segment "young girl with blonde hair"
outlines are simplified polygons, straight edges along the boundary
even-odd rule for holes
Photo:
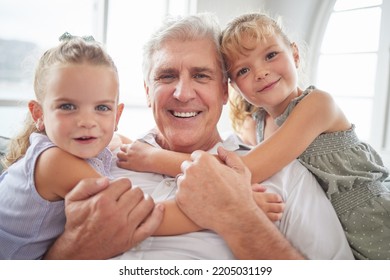
[[[228,24],[222,35],[222,50],[228,70],[231,84],[243,99],[235,105],[237,115],[243,114],[241,102],[248,102],[256,107],[250,114],[255,121],[256,129],[257,146],[242,159],[252,172],[252,180],[257,182],[266,179],[291,161],[296,158],[313,173],[331,201],[343,227],[356,259],[390,259],[390,191],[382,184],[389,174],[379,155],[370,145],[359,140],[356,134],[354,125],[349,122],[330,94],[311,86],[303,91],[298,85],[299,52],[296,44],[290,41],[278,23],[267,15],[254,13],[240,16]]]
[[[112,155],[108,147],[116,129],[124,105],[119,103],[119,83],[117,70],[115,64],[100,44],[90,38],[74,37],[67,33],[61,37],[62,41],[58,46],[46,51],[40,59],[35,73],[34,88],[36,99],[27,103],[30,113],[27,117],[25,125],[20,134],[12,140],[9,151],[4,160],[6,169],[0,177],[0,259],[40,259],[57,236],[63,232],[65,223],[64,197],[81,179],[105,176],[109,177]]]

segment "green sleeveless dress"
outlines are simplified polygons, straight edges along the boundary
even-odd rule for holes
[[[368,144],[360,141],[356,136],[354,124],[349,130],[322,134],[317,137],[298,159],[308,170],[312,172],[330,200],[339,218],[356,259],[390,259],[390,192],[382,183],[389,175],[389,171],[384,165],[378,153]],[[276,125],[281,126],[287,118],[296,105],[315,88],[311,86],[304,91],[302,95],[292,100],[282,115],[275,119]],[[264,132],[266,112],[261,109],[253,115],[257,125],[257,137],[258,143],[264,140]]]

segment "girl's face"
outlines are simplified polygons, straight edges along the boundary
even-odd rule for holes
[[[262,107],[273,117],[279,116],[283,112],[290,101],[292,99],[298,95],[298,81],[296,69],[299,61],[299,54],[295,44],[287,45],[279,35],[273,35],[257,44],[254,49],[248,51],[244,54],[239,54],[238,58],[234,61],[230,61],[231,66],[229,73],[233,87],[245,97],[249,102],[258,107]],[[246,45],[251,44],[251,38],[245,38],[243,44]]]
[[[110,142],[120,117],[123,108],[123,104],[118,105],[118,94],[119,90],[117,78],[114,72],[109,68],[105,66],[94,66],[86,64],[76,64],[55,68],[48,73],[47,90],[41,107],[42,111],[40,117],[43,121],[45,131],[48,137],[60,148],[80,158],[89,158],[94,157],[100,153]],[[37,120],[37,115],[32,117]]]

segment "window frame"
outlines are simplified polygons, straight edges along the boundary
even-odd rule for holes
[[[373,112],[370,127],[370,137],[367,142],[374,147],[380,154],[386,166],[390,166],[390,89],[389,85],[390,75],[389,71],[390,51],[390,39],[386,35],[390,30],[390,1],[383,1],[381,5],[382,10],[380,28],[380,32],[378,52],[378,59],[376,67],[375,86],[373,99],[372,112]],[[310,32],[310,36],[308,42],[310,49],[308,55],[308,73],[310,73],[310,80],[316,81],[319,69],[319,59],[321,55],[321,48],[327,26],[334,9],[334,6],[337,0],[332,0],[328,1],[320,1],[315,19]]]

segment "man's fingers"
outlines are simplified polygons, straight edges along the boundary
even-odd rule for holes
[[[217,150],[219,158],[223,162],[229,167],[235,170],[240,173],[245,173],[246,171],[246,167],[239,156],[236,153],[225,150],[221,145]]]
[[[141,201],[145,199],[145,196],[143,192],[140,188],[132,188],[122,193],[118,199],[118,207],[121,209],[126,209],[129,213],[134,210],[133,209],[137,207],[137,206]]]
[[[132,189],[132,185],[130,180],[127,178],[119,178],[110,182],[110,187],[104,190],[104,196],[112,199],[116,201],[117,201],[127,192]]]
[[[85,179],[81,180],[79,184],[69,192],[66,196],[66,200],[69,201],[81,201],[87,199],[92,196],[104,190],[109,186],[109,182],[108,178],[104,177],[100,177],[102,178],[93,178]]]
[[[159,204],[154,207],[152,212],[141,224],[136,230],[134,234],[134,243],[136,244],[140,242],[154,233],[157,229],[161,223],[163,218],[164,212],[164,206],[161,204]]]

